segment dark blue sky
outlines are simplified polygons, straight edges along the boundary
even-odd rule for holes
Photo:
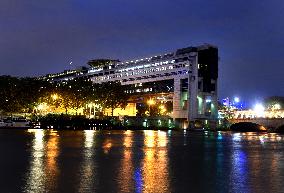
[[[247,100],[252,101],[271,95],[284,95],[284,63],[283,59],[284,51],[284,0],[261,1],[257,0],[240,0],[236,1],[220,0],[142,0],[58,0],[54,1],[46,0],[0,0],[0,74],[7,74],[21,76],[34,76],[57,72],[70,68],[83,65],[90,59],[108,57],[122,60],[142,57],[174,50],[178,48],[207,43],[218,45],[220,54],[219,74],[219,93],[221,97],[236,95]],[[73,65],[68,64],[72,61]]]

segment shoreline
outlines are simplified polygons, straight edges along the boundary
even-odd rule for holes
[[[65,131],[86,131],[90,130],[99,131],[128,131],[126,130],[135,131],[143,131],[147,130],[154,131],[178,131],[197,132],[226,132],[245,133],[251,132],[256,133],[274,133],[283,134],[283,132],[267,131],[255,131],[251,130],[245,131],[240,131],[228,129],[210,129],[194,128],[196,129],[189,128],[185,129],[173,128],[164,128],[166,127],[160,128],[154,128],[148,127],[150,128],[137,127],[133,128],[129,127],[117,127],[97,128],[88,128],[90,129],[82,128],[47,128],[29,127],[0,127],[0,130],[31,130],[29,129],[36,130],[42,130]]]

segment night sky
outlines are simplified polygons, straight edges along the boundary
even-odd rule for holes
[[[219,47],[220,58],[219,69],[219,97],[232,96],[238,96],[242,99],[252,102],[271,95],[284,95],[284,63],[283,59],[284,51],[284,0],[240,0],[236,1],[220,0],[104,0],[58,0],[54,1],[46,0],[0,0],[0,73],[19,76],[35,76],[58,72],[86,64],[89,59],[98,58],[110,58],[123,60],[134,59],[175,50],[179,48],[198,45],[205,43],[213,44]]]

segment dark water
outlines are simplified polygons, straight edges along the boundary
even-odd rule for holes
[[[272,192],[284,192],[284,136],[274,134],[238,133],[183,132],[171,131],[64,131],[58,132],[54,131],[32,130],[27,131],[13,130],[0,130],[0,192],[64,192],[68,193],[77,192],[96,192],[109,193],[116,192],[153,193],[174,192],[178,193],[187,192],[214,192],[219,193],[238,192],[242,193],[249,192],[261,192],[265,193]]]

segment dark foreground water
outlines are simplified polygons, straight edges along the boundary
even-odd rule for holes
[[[187,192],[214,192],[218,193],[239,192],[261,192],[265,193],[272,192],[284,192],[284,136],[274,134],[238,133],[231,133],[159,131],[54,131],[32,130],[27,131],[15,130],[0,130],[0,192],[64,192],[68,193],[77,192],[100,192],[105,193],[120,192],[153,193],[174,192],[178,193]]]

